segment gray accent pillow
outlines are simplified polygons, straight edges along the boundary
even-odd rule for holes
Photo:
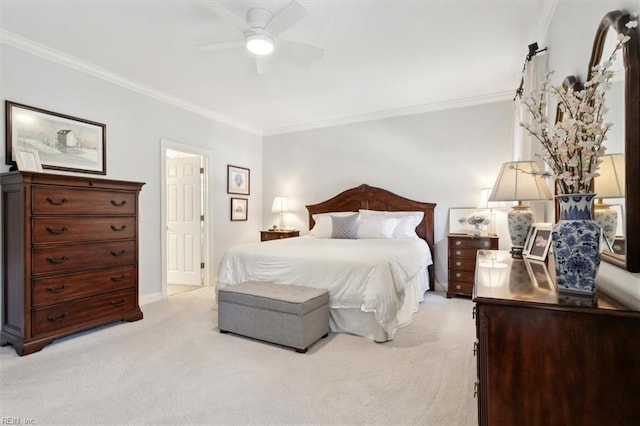
[[[331,216],[332,224],[332,231],[331,238],[336,239],[357,239],[358,235],[358,224],[357,220],[359,215],[355,214],[354,215],[341,217],[335,216]]]

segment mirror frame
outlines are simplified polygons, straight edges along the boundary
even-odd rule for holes
[[[622,56],[625,72],[625,158],[626,176],[625,180],[626,252],[624,257],[607,252],[602,252],[602,259],[608,262],[626,269],[630,272],[640,272],[640,189],[640,135],[640,52],[638,44],[638,31],[633,29],[629,33],[630,39],[623,45]],[[618,34],[628,31],[625,26],[630,19],[630,15],[623,11],[613,11],[606,14],[600,23],[594,41],[587,76],[591,76],[591,69],[601,61],[606,37],[609,30],[614,30]]]

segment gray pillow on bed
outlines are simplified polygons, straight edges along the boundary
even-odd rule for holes
[[[355,214],[354,215],[341,217],[335,216],[331,216],[332,224],[332,231],[331,238],[336,239],[357,239],[358,233],[358,224],[357,220],[359,215]]]

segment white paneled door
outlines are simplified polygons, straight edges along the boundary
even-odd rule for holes
[[[173,284],[201,285],[201,280],[200,266],[201,262],[201,196],[200,157],[184,157],[180,158],[167,158],[167,282]]]

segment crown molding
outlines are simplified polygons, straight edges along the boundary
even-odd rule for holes
[[[0,43],[10,46],[90,75],[158,100],[236,128],[262,137],[262,132],[245,123],[239,122],[219,113],[210,110],[153,88],[149,87],[77,58],[0,28]]]
[[[267,129],[262,132],[263,136],[267,136],[315,129],[356,123],[390,118],[431,112],[472,106],[508,100],[512,100],[513,95],[513,91],[504,91],[493,94],[450,100],[388,110],[379,111],[343,117],[338,117],[298,124]]]
[[[215,112],[179,98],[139,83],[97,66],[0,28],[0,43],[10,46],[104,80],[160,101],[197,114],[230,126],[260,136],[274,135],[356,123],[457,108],[502,101],[512,99],[512,91],[459,99],[451,100],[381,111],[370,112],[348,116],[336,117],[260,130],[245,123],[234,120],[225,115]]]

